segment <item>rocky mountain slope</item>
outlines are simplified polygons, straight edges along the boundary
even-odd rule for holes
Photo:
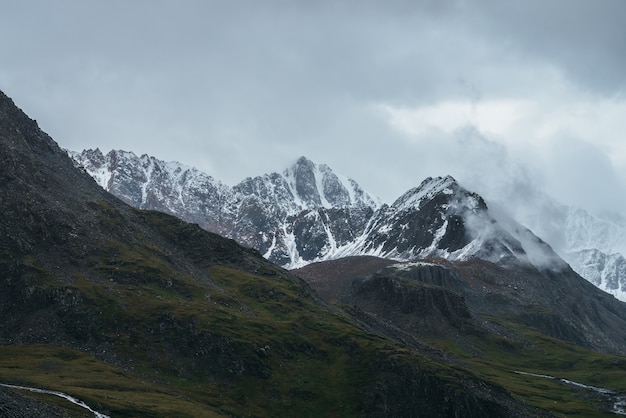
[[[400,260],[410,260],[435,257],[455,261],[463,261],[476,258],[502,264],[531,265],[537,268],[562,270],[567,266],[546,244],[521,225],[499,213],[497,220],[480,196],[465,189],[451,177],[429,178],[399,198],[390,206],[385,205],[375,212],[361,237],[338,251],[338,255],[371,255]]]
[[[447,333],[454,339],[460,331],[458,327],[462,322],[469,333],[477,332],[475,318],[485,318],[478,330],[496,316],[537,328],[547,335],[595,350],[620,352],[626,349],[626,333],[616,325],[626,320],[623,310],[625,305],[595,287],[567,267],[562,270],[539,270],[531,266],[517,263],[505,266],[476,258],[453,262],[442,259],[395,263],[382,259],[376,261],[360,256],[311,264],[294,271],[314,287],[328,301],[337,301],[357,306],[380,317],[389,317],[389,322],[402,329],[408,319],[410,327],[416,327],[415,311],[419,312],[419,327],[408,331],[422,335],[430,333]]]
[[[489,364],[490,370],[486,373],[507,386],[511,375],[505,371],[529,377],[528,383],[536,389],[531,391],[538,405],[553,404],[547,408],[558,416],[582,415],[587,416],[605,416],[597,412],[583,412],[571,401],[556,400],[542,390],[554,390],[539,379],[548,379],[584,389],[574,397],[592,396],[610,414],[622,414],[621,404],[626,397],[620,391],[604,390],[600,380],[593,379],[598,386],[591,387],[588,378],[596,372],[614,368],[610,363],[586,363],[594,355],[580,347],[596,350],[624,350],[626,340],[620,324],[624,321],[624,304],[598,289],[569,269],[558,271],[539,270],[526,266],[503,266],[475,258],[459,262],[435,259],[412,262],[392,262],[386,259],[359,256],[310,264],[294,271],[308,282],[327,300],[349,308],[353,315],[380,335],[402,341],[409,346],[427,350],[423,345],[425,341],[473,367]],[[531,364],[542,372],[524,372]],[[617,384],[626,383],[619,377]],[[565,369],[576,372],[570,375]],[[564,372],[570,378],[562,378]]]

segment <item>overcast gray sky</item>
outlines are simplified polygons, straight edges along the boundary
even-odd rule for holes
[[[523,185],[541,188],[561,200],[593,210],[608,209],[624,212],[626,193],[626,0],[425,1],[133,0],[0,1],[0,87],[63,147],[79,151],[86,148],[122,149],[192,165],[233,186],[245,177],[281,170],[303,155],[359,182],[365,188],[389,203],[428,176],[451,174],[467,186],[491,197]]]

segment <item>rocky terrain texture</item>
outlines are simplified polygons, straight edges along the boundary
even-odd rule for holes
[[[380,205],[379,201],[363,190],[354,180],[338,176],[326,165],[318,165],[303,157],[281,173],[273,173],[246,179],[232,188],[193,168],[176,163],[167,163],[145,155],[140,157],[125,151],[111,151],[104,155],[97,149],[71,154],[77,164],[91,174],[102,187],[133,207],[162,211],[199,225],[205,229],[233,239],[244,245],[256,248],[268,259],[282,266],[298,266],[315,259],[327,258],[336,248],[351,242],[361,233],[372,214]]]
[[[600,291],[569,268],[559,271],[540,270],[530,266],[504,266],[478,259],[456,262],[440,259],[424,261],[391,263],[387,260],[368,257],[352,257],[346,259],[314,263],[293,271],[312,285],[324,299],[354,305],[412,333],[444,333],[457,337],[463,327],[474,332],[478,329],[476,319],[483,318],[485,324],[493,317],[502,318],[538,329],[544,334],[591,349],[626,354],[626,333],[620,327],[626,320],[623,303]]]
[[[10,418],[27,418],[36,417],[63,418],[70,416],[61,410],[45,403],[21,394],[6,388],[0,387],[0,416]]]

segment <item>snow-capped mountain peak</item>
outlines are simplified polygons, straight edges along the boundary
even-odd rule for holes
[[[498,263],[519,263],[533,265],[538,268],[544,268],[548,265],[538,258],[528,254],[535,254],[539,245],[553,262],[550,267],[565,268],[565,263],[558,263],[559,258],[548,246],[522,226],[513,221],[499,222],[490,211],[482,197],[465,189],[451,176],[425,179],[418,187],[410,190],[399,198],[389,207],[385,207],[375,214],[367,232],[368,238],[363,241],[360,251],[389,258],[408,259],[437,257],[460,261],[472,258],[479,258]]]
[[[300,157],[293,165],[283,171],[283,175],[292,193],[303,209],[350,207],[377,207],[381,204],[379,199],[367,193],[353,180],[336,174],[326,164],[317,164],[305,157]]]
[[[131,152],[113,151],[104,156],[99,150],[88,150],[79,154],[73,153],[73,158],[96,178],[98,183],[133,206],[168,212],[257,249],[269,259],[289,268],[301,266],[311,262],[353,255],[373,255],[402,260],[433,257],[461,260],[480,258],[499,263],[522,263],[542,268],[538,254],[554,254],[548,246],[523,227],[511,220],[500,222],[493,216],[482,197],[465,189],[451,176],[428,178],[398,198],[390,207],[363,190],[354,180],[336,174],[327,166],[302,157],[283,171],[247,178],[232,188],[193,168],[174,162],[167,163],[146,155],[138,157]]]
[[[279,206],[287,215],[295,215],[304,210],[366,207],[376,208],[381,205],[380,200],[366,192],[353,180],[337,175],[325,164],[319,165],[301,156],[296,162],[281,173],[272,173],[252,178],[247,178],[234,187],[234,191],[245,196],[256,195],[266,204]]]
[[[438,177],[434,178],[430,177],[424,180],[419,186],[409,190],[394,202],[391,206],[397,210],[403,210],[409,208],[420,207],[423,201],[431,200],[438,194],[450,195],[454,193],[454,189],[458,187],[456,180],[450,176]]]

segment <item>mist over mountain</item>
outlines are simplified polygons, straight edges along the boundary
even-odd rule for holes
[[[620,215],[612,213],[592,214],[581,208],[566,205],[549,196],[534,189],[527,189],[521,197],[511,193],[506,199],[495,199],[491,206],[500,208],[510,213],[521,223],[527,226],[550,245],[575,271],[600,288],[621,300],[626,300],[626,278],[623,267],[626,263],[623,255],[626,251],[626,222]]]

